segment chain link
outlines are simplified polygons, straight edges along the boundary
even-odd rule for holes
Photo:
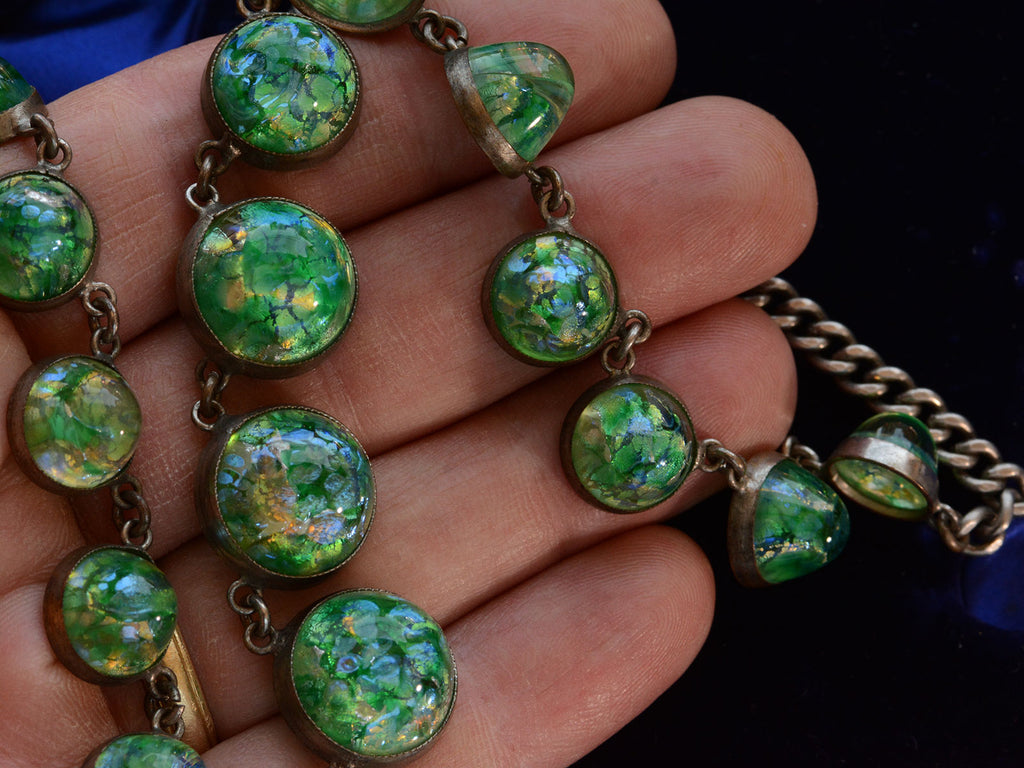
[[[247,18],[263,13],[272,12],[278,3],[277,0],[263,0],[260,2],[248,2],[248,0],[236,0],[236,6],[240,14]]]
[[[188,189],[187,196],[189,203],[195,207],[201,208],[205,205],[219,200],[219,195],[214,183],[218,177],[227,171],[235,159],[240,156],[240,151],[226,136],[219,140],[206,140],[199,145],[194,156],[194,163],[199,172],[197,182]]]
[[[409,23],[413,36],[420,42],[425,44],[435,52],[443,55],[466,46],[468,42],[468,34],[466,26],[456,18],[444,15],[434,10],[425,8],[420,10]]]
[[[263,597],[262,589],[249,584],[243,579],[237,579],[229,588],[227,595],[229,606],[241,619],[245,628],[243,637],[246,647],[252,652],[259,655],[273,654],[278,650],[283,640],[278,630],[273,627],[269,609]],[[249,590],[247,591],[239,601],[239,590]]]
[[[115,524],[120,532],[124,544],[147,550],[152,543],[153,537],[151,526],[151,513],[148,503],[144,498],[140,480],[132,474],[125,474],[116,485],[111,486],[111,494],[114,506],[113,516]]]
[[[158,665],[148,672],[145,679],[146,687],[145,710],[150,719],[151,725],[154,732],[162,733],[179,739],[183,736],[185,730],[184,713],[185,709],[175,673],[165,665]]]
[[[205,431],[212,431],[221,417],[226,413],[225,408],[219,399],[230,380],[230,374],[225,373],[209,360],[205,358],[199,361],[195,370],[195,376],[201,387],[201,397],[194,405],[192,411],[193,422],[201,429]]]
[[[119,336],[119,316],[116,295],[113,288],[108,284],[100,282],[90,282],[85,285],[79,294],[83,307],[88,315],[88,321],[91,332],[90,347],[92,354],[97,357],[112,360],[119,354],[121,347]]]
[[[607,341],[601,353],[601,364],[606,372],[612,375],[631,373],[636,361],[635,346],[643,343],[649,339],[653,328],[650,318],[641,310],[626,310],[615,334]]]
[[[789,435],[786,439],[781,447],[780,452],[787,457],[792,459],[800,466],[815,474],[819,474],[823,464],[818,455],[813,448],[801,443],[794,435]]]
[[[740,485],[747,468],[746,461],[738,454],[728,449],[718,440],[711,438],[699,442],[696,463],[696,467],[706,473],[725,472],[729,486],[735,491],[740,489]]]
[[[532,195],[539,208],[542,217],[547,224],[558,224],[565,226],[574,218],[577,209],[574,197],[566,188],[561,174],[554,168],[550,166],[541,166],[537,168],[530,166],[523,172],[530,182]]]
[[[775,277],[743,295],[744,299],[767,312],[784,332],[792,347],[806,353],[811,364],[835,378],[841,389],[866,401],[877,412],[901,412],[917,417],[927,424],[936,443],[939,462],[949,468],[960,484],[979,497],[982,503],[964,515],[942,502],[936,504],[931,520],[950,549],[967,554],[985,555],[998,550],[1013,516],[1024,516],[1024,470],[1018,465],[1004,461],[995,445],[977,436],[969,421],[961,415],[949,411],[943,399],[934,390],[918,387],[909,374],[899,368],[887,365],[875,350],[858,342],[847,327],[830,319],[817,303],[799,295],[788,281]]]
[[[72,151],[68,142],[58,136],[53,122],[48,116],[41,113],[35,113],[30,118],[30,123],[37,145],[36,154],[37,162],[52,171],[63,172],[70,164],[72,160]]]

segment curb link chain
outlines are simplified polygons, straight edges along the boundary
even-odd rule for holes
[[[988,555],[998,549],[1014,516],[1024,516],[1024,471],[1020,466],[1003,460],[995,445],[977,436],[969,421],[961,415],[949,411],[943,399],[933,390],[917,386],[909,374],[897,367],[887,365],[875,350],[858,342],[848,327],[828,318],[823,309],[813,300],[803,297],[784,279],[775,277],[742,295],[743,299],[767,312],[783,331],[792,347],[806,354],[811,364],[833,377],[842,390],[865,401],[877,412],[901,412],[917,417],[927,424],[937,445],[939,462],[951,469],[954,476],[965,488],[980,497],[982,504],[964,514],[941,502],[935,504],[930,521],[952,551],[973,555]]]

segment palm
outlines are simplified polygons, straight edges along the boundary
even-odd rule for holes
[[[479,286],[492,255],[515,236],[541,226],[524,182],[495,178],[449,102],[440,62],[402,33],[353,45],[367,85],[360,130],[337,158],[310,171],[270,174],[236,165],[219,184],[224,200],[279,193],[322,211],[346,234],[360,269],[361,296],[353,325],[321,368],[283,383],[234,379],[224,398],[231,413],[271,404],[304,403],[331,413],[356,433],[375,460],[379,506],[371,536],[357,557],[326,585],[297,593],[274,593],[271,607],[278,626],[319,595],[354,585],[389,589],[423,606],[446,626],[460,669],[460,699],[446,734],[418,765],[567,765],[619,728],[681,674],[701,645],[711,617],[713,589],[706,561],[692,542],[669,529],[649,525],[686,508],[713,486],[694,477],[672,501],[637,517],[608,516],[579,501],[561,476],[556,441],[562,417],[576,396],[602,374],[593,362],[559,374],[517,363],[495,346],[479,316]],[[610,255],[628,306],[647,310],[659,329],[642,350],[640,370],[670,384],[688,403],[700,436],[713,435],[742,452],[779,443],[793,408],[794,379],[785,343],[764,315],[728,298],[780,270],[799,253],[814,224],[814,185],[799,147],[776,121],[747,105],[723,99],[693,100],[641,117],[661,99],[672,75],[673,39],[656,1],[587,3],[585,27],[572,3],[517,2],[514,17],[488,4],[451,1],[444,10],[469,22],[473,42],[540,39],[564,51],[577,73],[577,102],[554,146],[541,159],[561,169],[581,207],[576,226]],[[247,653],[223,594],[235,575],[203,541],[192,506],[192,472],[204,438],[187,417],[198,392],[191,374],[201,353],[177,317],[172,278],[177,250],[194,219],[182,196],[195,175],[190,158],[208,132],[198,110],[197,84],[214,41],[205,41],[160,57],[49,105],[58,129],[76,149],[69,177],[91,201],[104,235],[97,277],[116,286],[123,323],[120,367],[138,395],[147,422],[133,472],[143,480],[155,519],[153,552],[178,591],[182,625],[223,741],[205,757],[211,768],[259,763],[264,766],[318,765],[276,716],[268,661]],[[77,766],[94,745],[122,730],[144,728],[136,686],[104,692],[75,679],[53,659],[41,625],[42,592],[56,561],[83,541],[110,541],[115,537],[105,499],[71,503],[34,487],[6,454],[3,463],[0,576],[0,752],[5,766]],[[8,393],[32,358],[87,348],[81,309],[73,305],[41,315],[3,316],[0,380]],[[27,145],[16,142],[0,151],[2,173],[29,165]]]

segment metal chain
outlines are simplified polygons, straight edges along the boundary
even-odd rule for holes
[[[58,136],[53,122],[48,116],[41,113],[34,113],[29,120],[37,145],[36,155],[38,163],[53,171],[62,172],[69,166],[72,160],[72,151],[68,142]]]
[[[277,0],[263,0],[260,2],[248,2],[248,0],[236,0],[236,6],[241,15],[247,18],[263,13],[272,12],[278,3]]]
[[[793,435],[788,435],[780,449],[781,453],[789,458],[793,459],[797,464],[815,474],[819,474],[823,464],[818,455],[812,448],[799,442],[797,438]]]
[[[554,168],[550,166],[543,166],[536,168],[530,166],[523,172],[530,182],[532,195],[540,210],[541,215],[547,224],[557,223],[565,226],[574,218],[577,209],[574,197],[565,187],[561,174]]]
[[[734,490],[739,490],[741,481],[746,473],[747,464],[742,456],[728,449],[718,440],[710,438],[699,442],[695,466],[705,473],[725,472],[729,486]]]
[[[278,650],[283,640],[278,630],[272,626],[270,612],[263,596],[262,589],[249,584],[243,579],[237,579],[229,588],[227,595],[230,607],[241,619],[245,628],[243,639],[248,650],[259,655],[273,654]],[[238,592],[243,589],[250,590],[240,601]]]
[[[113,517],[124,544],[146,550],[150,547],[153,537],[151,526],[151,513],[148,503],[144,498],[140,480],[132,474],[125,474],[116,485],[111,486],[111,493],[114,506]]]
[[[235,159],[240,156],[240,150],[226,136],[219,140],[206,140],[199,145],[194,156],[194,162],[199,172],[198,181],[188,189],[187,196],[189,203],[194,207],[201,208],[207,204],[219,201],[219,195],[214,183],[218,177],[227,171]]]
[[[468,42],[468,32],[466,26],[456,18],[444,15],[437,11],[424,8],[418,12],[409,23],[413,36],[420,42],[425,44],[435,52],[443,55],[466,46]]]
[[[611,375],[626,374],[631,372],[636,362],[635,346],[643,343],[649,339],[653,328],[650,318],[642,310],[626,310],[614,335],[606,342],[601,354],[601,364],[605,371]]]
[[[230,374],[225,373],[207,359],[203,357],[199,362],[195,370],[195,376],[201,387],[201,397],[194,405],[192,411],[193,422],[201,429],[205,431],[212,431],[221,417],[226,413],[225,408],[219,399],[230,380]]]
[[[90,282],[85,285],[80,293],[81,302],[88,315],[89,326],[92,333],[90,346],[93,356],[112,360],[120,353],[121,343],[119,337],[119,318],[116,294],[111,286],[102,282]]]
[[[145,678],[146,688],[145,709],[153,730],[180,739],[183,735],[185,730],[184,713],[185,709],[175,673],[169,668],[163,665],[159,665],[148,671]]]
[[[988,555],[1000,547],[1012,518],[1024,514],[1024,471],[1019,465],[1004,461],[995,445],[977,436],[969,421],[961,415],[949,411],[943,399],[933,390],[917,386],[909,374],[899,368],[887,365],[875,350],[858,342],[848,327],[829,319],[823,309],[813,300],[800,296],[788,281],[775,277],[743,295],[744,299],[766,311],[784,332],[792,347],[806,353],[811,364],[831,375],[844,391],[866,401],[877,412],[899,412],[913,415],[927,424],[936,443],[940,463],[950,468],[957,481],[980,498],[982,504],[964,514],[941,502],[937,503],[930,520],[951,550],[973,555]]]

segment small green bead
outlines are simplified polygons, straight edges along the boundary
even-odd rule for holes
[[[847,544],[850,527],[849,516],[845,506],[834,490],[817,477],[791,460],[785,458],[771,469],[758,492],[754,518],[754,545],[756,564],[761,577],[769,583],[780,583],[816,571],[836,558]]]
[[[420,5],[423,0],[304,0],[305,4],[311,9],[327,18],[355,25],[363,25],[376,24],[386,21],[400,14],[412,5]]]
[[[831,468],[846,484],[860,493],[868,500],[882,506],[891,508],[898,513],[908,513],[915,516],[926,513],[930,506],[929,500],[916,485],[897,473],[879,463],[853,458],[834,461]],[[937,471],[937,449],[933,438],[927,426],[916,417],[900,413],[880,413],[866,420],[851,434],[851,438],[871,438],[886,441],[907,450],[934,475]]]
[[[62,602],[64,624],[75,653],[96,672],[110,678],[128,678],[143,673],[162,658],[171,640],[175,627],[177,603],[175,594],[163,573],[145,557],[125,549],[105,548],[93,551],[80,561],[67,577]]]
[[[359,88],[355,62],[344,43],[331,32],[307,18],[293,15],[272,15],[254,19],[233,30],[224,40],[212,65],[212,92],[218,111],[230,130],[245,141],[264,152],[294,156],[315,150],[331,142],[347,125],[356,110]]]
[[[96,230],[93,217],[83,198],[62,179],[35,170],[11,174],[0,179],[0,296],[19,302],[41,302],[53,299],[74,289],[90,269],[96,247]]]
[[[368,757],[387,757],[404,754],[424,744],[441,729],[454,703],[455,685],[454,667],[446,639],[437,623],[420,609],[395,595],[369,591],[353,591],[336,594],[312,610],[298,629],[291,658],[293,684],[304,711],[331,740],[354,753]]]
[[[582,487],[602,505],[622,512],[637,512],[651,507],[667,499],[682,485],[692,468],[696,457],[696,447],[692,423],[684,406],[669,392],[650,383],[631,381],[613,386],[596,395],[583,409],[574,426],[571,437],[571,456],[572,468]]]
[[[30,97],[34,89],[12,65],[0,56],[0,113],[20,104]]]
[[[31,386],[24,409],[24,433],[30,456],[40,471],[54,482],[69,489],[82,490],[100,487],[114,479],[125,467],[134,453],[141,427],[141,411],[132,390],[116,370],[92,357],[74,356],[60,359],[46,367]]]
[[[500,258],[490,286],[490,306],[494,326],[508,345],[518,353],[532,360],[545,363],[565,363],[579,360],[597,349],[613,329],[618,313],[616,280],[602,253],[581,239],[565,232],[547,232],[530,237],[513,247]]]
[[[477,90],[485,108],[501,134],[524,160],[533,161],[549,141],[565,117],[574,95],[574,78],[569,64],[560,53],[542,44],[526,42],[511,42],[471,48],[468,52],[469,64]]]
[[[199,311],[208,328],[230,354],[242,360],[269,366],[286,366],[304,362],[326,351],[345,329],[351,317],[356,299],[356,272],[346,242],[330,223],[309,209],[290,201],[275,199],[253,199],[238,204],[214,216],[202,238],[193,265],[193,287]]]
[[[246,557],[275,574],[309,578],[328,572],[348,559],[359,547],[365,537],[372,518],[375,490],[368,458],[352,434],[324,415],[299,408],[281,408],[255,415],[241,424],[228,440],[217,466],[216,491],[218,506],[229,537]]]
[[[205,764],[196,751],[182,742],[169,736],[157,733],[135,733],[117,737],[102,748],[92,761],[87,768],[204,768]]]

